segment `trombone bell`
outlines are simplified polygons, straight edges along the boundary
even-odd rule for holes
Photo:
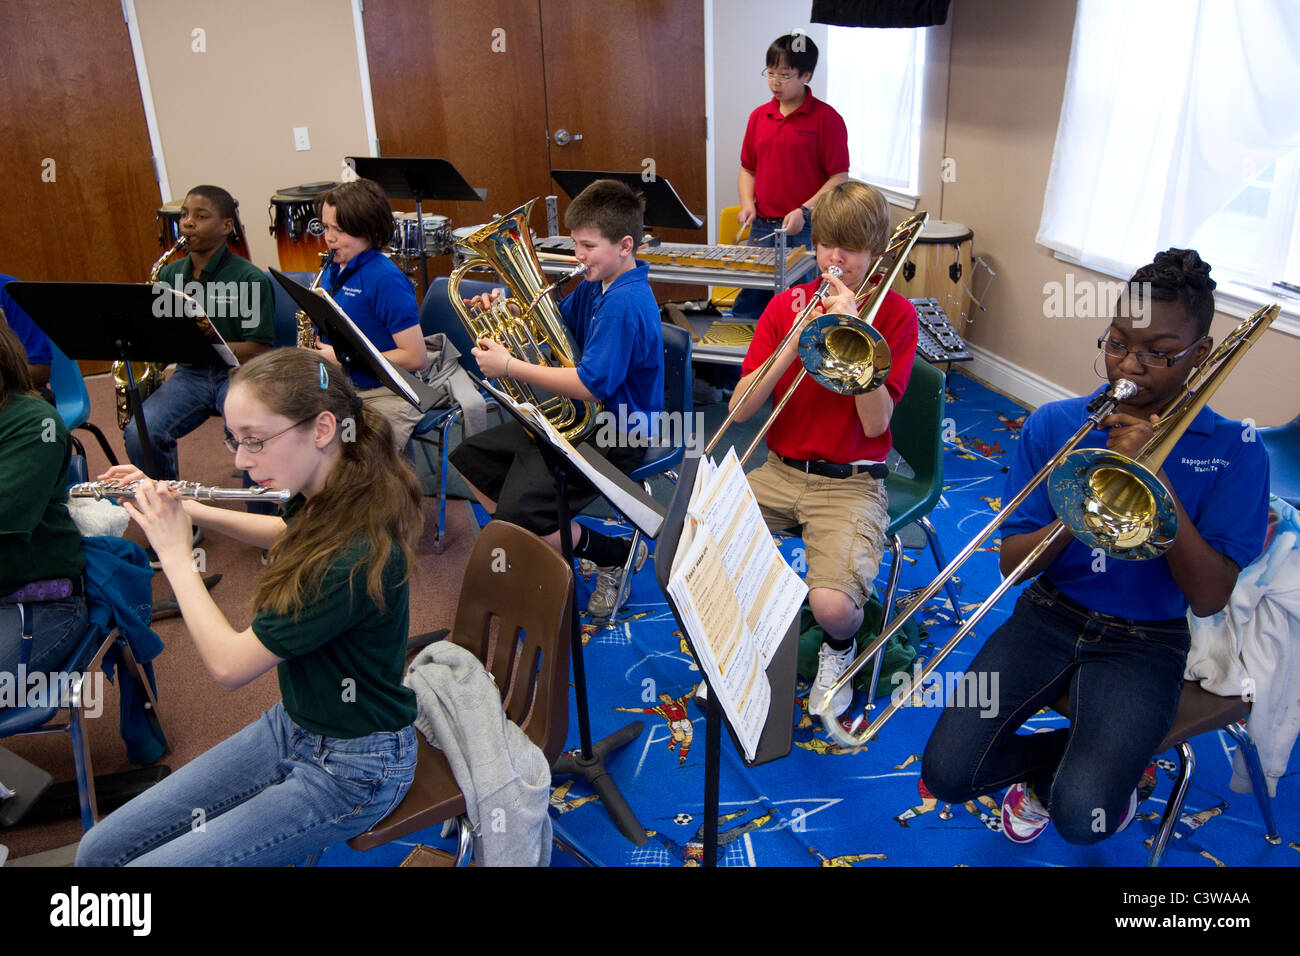
[[[1173,542],[1177,531],[1177,516],[1172,497],[1159,480],[1148,468],[1125,456],[1105,449],[1075,449],[1061,460],[1049,481],[1048,493],[1056,513],[1075,537],[1090,548],[1099,548],[1110,556],[1128,560],[1144,560],[1163,554]]]
[[[881,387],[892,367],[888,344],[875,328],[854,315],[840,313],[820,316],[808,324],[800,335],[800,359],[808,373],[822,386],[840,394],[860,394]]]

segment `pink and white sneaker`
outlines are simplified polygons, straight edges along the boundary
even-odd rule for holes
[[[1003,833],[1011,840],[1018,843],[1030,843],[1046,829],[1050,821],[1049,813],[1026,783],[1017,783],[1008,789],[1001,808]]]

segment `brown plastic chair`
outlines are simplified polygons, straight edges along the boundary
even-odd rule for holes
[[[491,521],[481,532],[467,565],[453,629],[447,638],[479,657],[502,691],[503,706],[508,718],[520,726],[552,764],[559,755],[567,735],[570,620],[573,610],[574,588],[572,571],[560,554],[532,533],[504,521]],[[471,830],[463,797],[444,755],[421,737],[418,743],[418,761],[412,786],[396,809],[368,831],[347,841],[352,848],[364,851],[454,818],[458,829],[457,866],[469,862]]]
[[[1274,819],[1270,798],[1256,748],[1241,723],[1251,714],[1251,703],[1240,696],[1226,697],[1206,692],[1197,681],[1185,681],[1174,722],[1155,754],[1176,748],[1179,755],[1179,771],[1158,830],[1151,842],[1148,867],[1159,867],[1179,818],[1195,769],[1195,756],[1189,740],[1201,734],[1223,729],[1233,736],[1242,752],[1266,829],[1265,839],[1274,846],[1281,842]],[[1068,691],[1053,702],[1052,709],[1069,717]]]

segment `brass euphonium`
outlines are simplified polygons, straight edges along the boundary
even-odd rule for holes
[[[296,347],[315,350],[317,343],[317,339],[314,325],[304,311],[298,310],[295,314],[296,332],[297,330]],[[309,287],[309,291],[315,292],[319,291],[319,284],[332,259],[332,250],[328,250],[319,253],[320,259],[320,268]]]
[[[124,430],[132,417],[128,402],[129,378],[125,362],[113,362],[111,370],[113,380],[118,427]],[[131,373],[134,377],[139,397],[142,401],[162,384],[165,365],[151,362],[131,363]],[[176,252],[185,250],[188,245],[188,237],[181,235],[173,246],[154,262],[149,273],[149,283],[157,284],[162,269]]]
[[[448,296],[473,340],[488,338],[499,342],[517,358],[528,363],[575,368],[580,357],[550,291],[559,283],[547,284],[529,233],[529,216],[534,199],[456,243],[472,255],[454,270],[448,282]],[[519,403],[528,403],[538,408],[564,437],[573,442],[595,427],[601,404],[552,395],[540,400],[529,385],[504,377],[497,384]],[[472,310],[464,305],[459,290],[461,280],[468,271],[485,266],[498,274],[510,291],[510,299],[500,299],[490,310]],[[586,270],[579,265],[567,277],[573,277]],[[519,307],[517,316],[507,302]]]

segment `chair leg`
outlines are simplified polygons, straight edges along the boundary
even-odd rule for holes
[[[1250,777],[1252,786],[1266,830],[1265,838],[1271,845],[1278,845],[1282,842],[1278,833],[1272,809],[1271,800],[1256,748],[1244,727],[1235,722],[1224,728],[1236,741],[1245,761]]]
[[[83,831],[88,831],[99,820],[92,760],[82,716],[80,685],[90,675],[82,674],[77,677],[76,686],[69,704],[69,730],[73,752],[76,781]]]
[[[891,535],[889,541],[892,557],[891,566],[882,613],[882,630],[891,620],[901,570],[903,551],[901,539],[898,535]],[[878,682],[886,648],[882,646],[874,657],[871,680],[868,686],[868,709],[874,709],[875,690]]]
[[[115,454],[102,431],[95,425],[89,422],[87,422],[78,427],[83,428],[89,431],[95,436],[109,463],[114,466],[119,463]]]
[[[939,570],[944,569],[948,563],[935,529],[927,516],[920,518],[918,522],[925,534]],[[963,623],[963,618],[960,605],[950,577],[945,583],[945,587],[954,612],[954,623],[959,626]]]
[[[456,817],[457,839],[457,850],[454,863],[456,867],[468,866],[472,853],[472,829],[467,817],[462,814]]]
[[[156,697],[151,684],[142,666],[134,656],[128,641],[119,634],[116,642],[120,648],[123,657],[121,666],[130,667],[147,699],[146,708],[150,716],[150,720],[156,725],[164,740],[168,740],[162,721]],[[170,744],[166,744],[167,749],[164,753],[170,753]]]
[[[1195,769],[1195,757],[1189,741],[1184,740],[1177,745],[1180,761],[1179,773],[1168,801],[1164,815],[1156,835],[1153,840],[1147,867],[1159,867],[1181,813]]]

